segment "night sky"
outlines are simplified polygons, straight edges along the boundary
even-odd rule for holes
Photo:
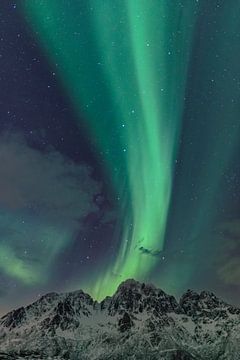
[[[240,33],[240,2],[235,0],[172,0],[49,0],[13,1],[1,0],[0,11],[0,314],[30,302],[47,292],[82,289],[99,300],[115,291],[120,282],[129,278],[153,283],[164,290],[177,296],[187,289],[210,290],[233,304],[240,304]]]

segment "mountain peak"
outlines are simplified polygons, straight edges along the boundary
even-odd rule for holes
[[[153,289],[151,290],[156,290],[157,288],[152,284],[148,284],[140,282],[134,279],[130,278],[122,282],[119,286],[117,290],[117,292],[123,290],[129,289],[136,290],[143,290],[144,288]]]
[[[120,284],[118,288],[118,289],[125,288],[135,288],[141,286],[141,283],[136,280],[132,278],[128,278],[130,279],[127,279]]]

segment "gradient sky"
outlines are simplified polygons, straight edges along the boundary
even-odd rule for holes
[[[12,1],[2,0],[0,6],[0,79],[1,85],[0,108],[0,313],[29,302],[49,291],[66,291],[82,288],[98,299],[112,294],[120,282],[130,277],[143,281],[148,281],[177,296],[187,289],[208,289],[232,303],[240,303],[240,84],[240,3],[232,0],[210,2],[206,0],[192,1],[138,0],[91,0],[85,1],[51,0]]]

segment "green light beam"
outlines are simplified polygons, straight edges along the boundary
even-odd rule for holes
[[[146,278],[157,262],[156,254],[163,250],[165,232],[172,186],[172,178],[180,131],[189,55],[197,8],[197,3],[193,2],[182,8],[178,1],[136,0],[120,1],[87,1],[70,3],[63,0],[51,0],[51,2],[33,0],[24,2],[23,12],[39,38],[61,81],[79,114],[84,114],[85,123],[99,150],[104,155],[106,170],[121,206],[120,227],[121,239],[115,245],[117,255],[108,261],[105,268],[95,273],[93,286],[91,278],[86,280],[85,288],[96,298],[101,298],[112,293],[121,280],[131,277],[142,280]]]

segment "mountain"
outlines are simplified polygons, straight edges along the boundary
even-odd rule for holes
[[[30,305],[11,311],[0,319],[0,359],[57,359],[86,360],[190,360],[240,360],[240,309],[232,306],[217,298],[214,294],[204,291],[199,294],[189,290],[182,296],[178,303],[174,297],[151,285],[140,283],[131,279],[122,283],[112,297],[108,297],[99,303],[95,301],[81,290],[64,294],[50,293],[42,297]]]

